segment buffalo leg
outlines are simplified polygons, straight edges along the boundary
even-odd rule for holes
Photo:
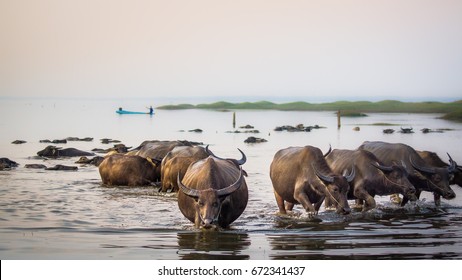
[[[286,214],[286,211],[284,203],[284,199],[275,191],[274,192],[275,197],[279,210],[280,214]]]
[[[292,211],[294,206],[294,203],[286,202],[285,207],[286,211]]]
[[[376,203],[374,198],[366,191],[363,188],[355,186],[354,193],[354,195],[357,199],[365,201],[362,207],[362,211],[364,212],[374,208],[376,207]]]
[[[441,195],[436,193],[433,193],[434,197],[434,202],[435,206],[439,207],[441,204]]]
[[[294,194],[294,198],[301,204],[307,212],[311,212],[316,215],[316,211],[304,190],[304,185],[296,185],[295,187]]]

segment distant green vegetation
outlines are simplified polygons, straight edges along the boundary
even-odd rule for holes
[[[404,102],[393,100],[378,101],[380,102],[358,101],[341,101],[325,103],[292,102],[288,103],[278,104],[266,101],[252,102],[232,103],[223,101],[214,103],[193,105],[191,104],[186,104],[159,106],[157,109],[166,109],[171,110],[190,109],[229,110],[270,110],[293,111],[341,111],[342,116],[364,116],[365,113],[381,112],[388,113],[439,113],[446,114],[441,118],[457,121],[462,121],[462,100],[451,102]]]
[[[461,110],[457,110],[452,112],[450,112],[441,117],[443,119],[455,121],[462,122],[462,108]]]

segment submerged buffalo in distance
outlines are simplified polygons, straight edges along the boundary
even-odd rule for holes
[[[19,165],[18,163],[7,158],[0,158],[0,170],[9,169],[16,167],[20,166]]]
[[[239,164],[245,164],[245,154],[241,152],[244,157],[240,160],[221,159],[214,156],[209,156],[190,165],[187,170],[182,180],[178,177],[178,185],[180,190],[178,194],[178,205],[182,214],[198,228],[210,228],[218,226],[222,228],[226,228],[240,216],[246,208],[248,200],[248,190],[243,171]]]
[[[74,163],[83,164],[88,164],[92,165],[99,166],[105,158],[100,156],[96,156],[92,158],[89,158],[85,156],[81,157]]]
[[[46,148],[38,152],[37,153],[38,156],[43,157],[55,158],[62,157],[69,157],[88,156],[94,156],[94,153],[84,151],[73,148],[64,148],[53,146],[47,146]]]
[[[78,170],[78,167],[74,166],[70,166],[64,165],[59,164],[52,167],[47,167],[46,165],[42,164],[27,164],[23,167],[30,169],[42,169],[46,170],[63,171],[73,171]]]
[[[105,158],[99,166],[99,171],[103,184],[111,186],[140,186],[151,185],[155,183],[157,178],[155,172],[157,164],[150,159],[137,156],[119,154],[115,154]]]
[[[451,165],[443,161],[435,152],[425,151],[417,151],[424,161],[430,165],[443,168],[449,168]],[[456,168],[450,181],[450,184],[455,184],[461,187],[462,187],[462,166],[460,166],[456,164]]]
[[[390,165],[385,165],[376,157],[372,153],[365,150],[344,150],[334,149],[326,158],[327,162],[335,173],[339,173],[348,168],[354,163],[356,173],[354,179],[350,183],[350,189],[348,193],[348,199],[355,199],[359,202],[365,202],[362,206],[362,211],[367,211],[376,207],[376,203],[374,196],[392,195],[398,193],[412,201],[417,200],[415,187],[408,180],[408,174],[405,168],[396,162]],[[330,206],[333,202],[327,196],[326,201],[326,206]]]
[[[435,205],[440,205],[440,198],[441,196],[446,199],[453,199],[456,195],[450,187],[449,182],[452,175],[456,170],[456,163],[450,159],[451,163],[449,167],[439,167],[427,164],[422,158],[413,148],[407,145],[400,143],[371,142],[366,141],[358,148],[372,152],[383,164],[390,165],[394,162],[403,162],[409,175],[408,179],[413,184],[416,189],[416,195],[418,199],[422,191],[432,192],[434,195]],[[403,205],[408,201],[405,196],[402,203]]]
[[[337,213],[348,214],[351,212],[347,199],[347,193],[349,189],[349,183],[355,178],[355,170],[352,164],[349,168],[350,172],[348,176],[346,172],[341,175],[333,171],[328,165],[320,149],[312,146],[306,146],[304,147],[291,147],[280,150],[276,153],[270,167],[270,176],[273,186],[275,196],[278,207],[281,214],[286,214],[286,211],[291,211],[294,204],[301,204],[310,216],[317,214],[325,198],[330,197],[336,207]]]

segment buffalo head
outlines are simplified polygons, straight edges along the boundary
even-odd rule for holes
[[[413,201],[417,200],[416,191],[415,187],[412,184],[408,179],[408,173],[403,162],[403,165],[399,165],[394,162],[392,166],[386,166],[382,165],[377,162],[371,162],[372,165],[383,172],[384,176],[384,183],[383,181],[384,186],[388,186],[390,188],[399,188],[402,192],[409,200]]]
[[[37,153],[38,156],[43,157],[55,157],[59,156],[59,150],[63,148],[59,147],[58,147],[50,145],[51,146],[48,146],[44,149],[38,152]]]
[[[456,197],[456,195],[450,187],[449,183],[453,178],[453,174],[457,169],[457,165],[448,154],[450,161],[450,165],[447,167],[435,167],[431,166],[421,165],[417,163],[410,156],[409,159],[411,164],[415,169],[417,171],[415,175],[419,177],[422,180],[426,181],[427,185],[430,190],[446,199],[452,199]]]
[[[240,188],[244,177],[242,168],[240,168],[240,173],[236,182],[222,189],[212,187],[201,190],[190,188],[182,183],[178,173],[177,180],[179,188],[184,194],[194,199],[195,201],[195,207],[196,215],[195,222],[196,226],[201,226],[204,228],[210,228],[215,225],[217,225],[220,216],[222,204],[225,199]]]
[[[346,169],[342,176],[336,175],[327,175],[322,173],[312,164],[314,170],[316,175],[323,183],[325,187],[324,193],[333,201],[336,207],[337,213],[342,214],[348,214],[352,211],[349,206],[347,198],[347,194],[349,190],[349,183],[353,181],[355,176],[355,169],[353,165],[351,172],[347,175]]]

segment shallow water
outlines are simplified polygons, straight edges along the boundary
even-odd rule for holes
[[[321,211],[316,219],[309,219],[298,206],[292,216],[278,216],[269,175],[269,166],[274,155],[278,150],[290,146],[314,145],[326,152],[329,147],[354,149],[367,139],[406,143],[418,149],[435,151],[446,161],[446,151],[458,162],[462,162],[462,151],[459,146],[462,133],[462,124],[437,119],[435,114],[372,114],[364,118],[342,118],[342,129],[337,129],[336,115],[329,112],[236,111],[236,126],[251,124],[261,133],[228,133],[235,130],[232,125],[232,112],[221,112],[197,110],[173,111],[156,111],[156,115],[118,115],[114,112],[120,105],[129,110],[139,111],[150,105],[144,100],[126,100],[124,104],[116,101],[62,100],[37,99],[29,100],[1,99],[0,110],[10,117],[0,120],[0,157],[7,157],[19,163],[18,169],[0,171],[0,259],[461,259],[462,252],[462,187],[452,186],[458,196],[452,201],[443,200],[440,209],[434,206],[432,196],[427,193],[415,204],[401,208],[391,203],[387,197],[376,197],[378,208],[365,213],[355,212],[347,216],[340,216],[321,207]],[[38,141],[44,139],[61,139],[69,137],[94,137],[93,142],[69,142],[58,146],[90,150],[94,148],[109,148],[113,144],[101,144],[100,138],[120,139],[125,145],[135,147],[145,140],[190,140],[209,144],[216,155],[239,158],[238,147],[246,153],[248,160],[244,167],[248,174],[249,202],[244,214],[233,223],[230,229],[212,232],[198,230],[178,211],[175,194],[159,194],[154,187],[102,187],[97,167],[74,164],[77,159],[44,160],[35,158],[36,152],[49,145]],[[23,168],[27,163],[40,163],[49,166],[60,164],[79,166],[78,171],[48,171]],[[326,127],[308,132],[274,132],[274,127],[284,125],[318,125]],[[400,126],[414,128],[414,134],[383,134],[381,129],[388,128],[399,130]],[[441,133],[422,134],[419,130],[423,127],[452,129]],[[269,142],[258,144],[245,144],[244,140],[250,136],[265,138]],[[379,122],[396,124],[390,127],[370,125]],[[16,145],[10,143],[16,139],[27,140],[26,144]],[[202,133],[187,132],[197,128],[203,129]],[[353,130],[358,125],[361,131]]]

